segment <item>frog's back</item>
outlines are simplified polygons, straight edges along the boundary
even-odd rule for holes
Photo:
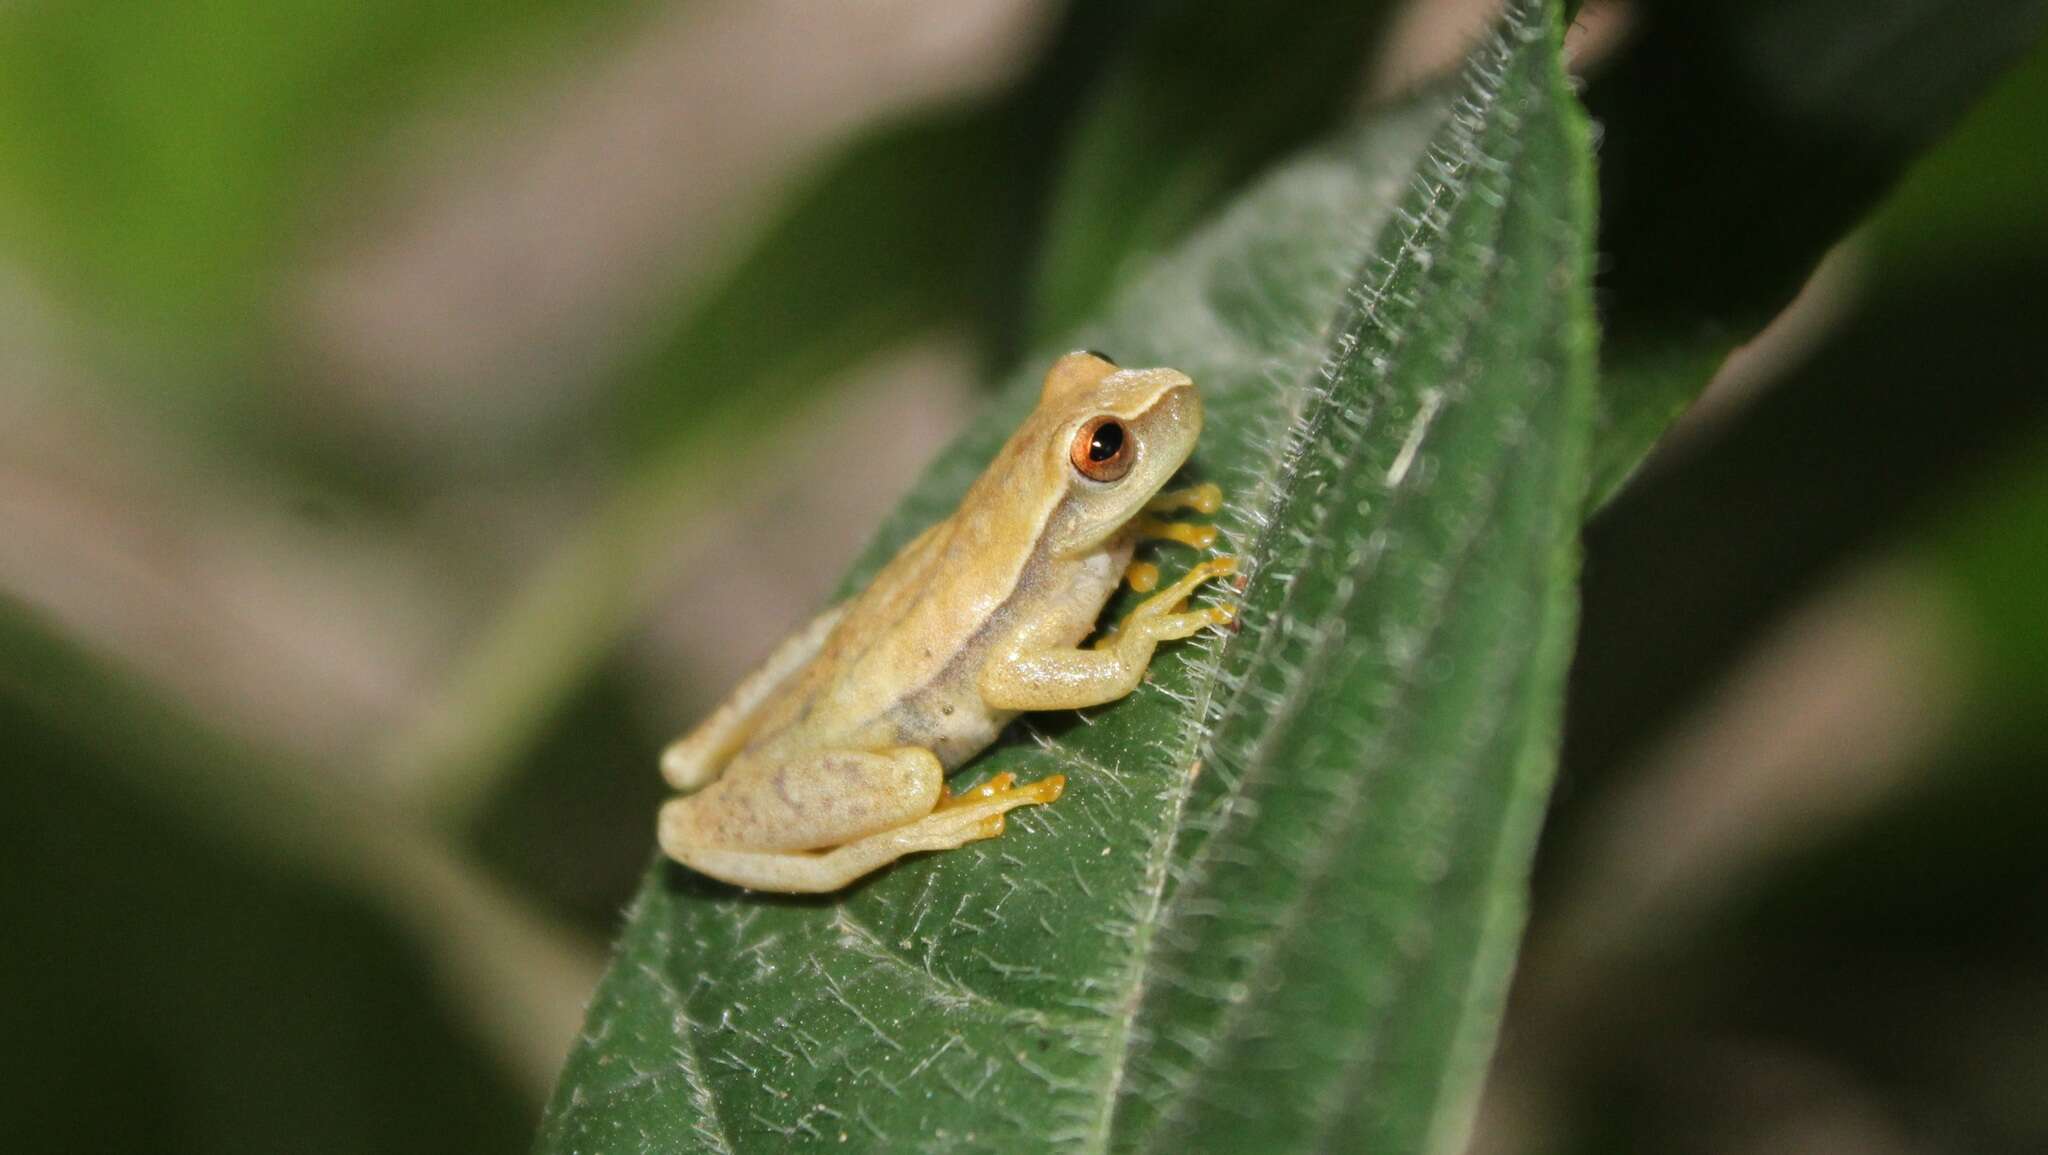
[[[1031,538],[989,532],[958,514],[927,529],[899,552],[847,606],[844,616],[758,725],[748,749],[766,753],[781,748],[835,745],[925,744],[934,739],[905,717],[927,701],[937,710],[978,707],[970,697],[992,623],[998,620],[1030,560]],[[949,688],[964,691],[960,703],[939,703]],[[962,726],[973,730],[977,719],[961,717]]]

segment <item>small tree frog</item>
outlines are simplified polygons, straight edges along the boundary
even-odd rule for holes
[[[944,774],[981,752],[1019,712],[1086,707],[1122,698],[1138,686],[1159,643],[1233,620],[1227,603],[1189,609],[1186,599],[1205,582],[1235,572],[1234,558],[1212,556],[1138,605],[1116,629],[1084,649],[1102,609],[1128,571],[1134,586],[1148,590],[1158,571],[1131,558],[1138,540],[1157,537],[1206,547],[1214,530],[1150,516],[1173,508],[1215,513],[1221,496],[1214,485],[1158,495],[1196,446],[1204,412],[1191,379],[1173,369],[1123,369],[1099,354],[1080,352],[1061,357],[1047,373],[1037,405],[950,515],[911,541],[861,591],[789,639],[697,728],[671,745],[660,760],[665,779],[683,795],[663,805],[657,835],[666,855],[702,873],[752,890],[831,892],[909,853],[947,849],[1001,834],[1007,810],[1057,799],[1065,783],[1059,774],[1020,786],[1006,773],[956,797],[945,788]]]

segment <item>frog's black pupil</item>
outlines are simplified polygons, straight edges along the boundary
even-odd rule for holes
[[[1124,444],[1124,431],[1120,424],[1113,422],[1105,422],[1096,429],[1091,440],[1088,453],[1089,459],[1094,462],[1103,462],[1115,457]]]

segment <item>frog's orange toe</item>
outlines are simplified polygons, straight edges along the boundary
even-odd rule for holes
[[[1133,525],[1139,537],[1145,540],[1171,541],[1198,549],[1206,549],[1213,545],[1218,534],[1214,526],[1183,522],[1170,522],[1151,517],[1142,517],[1134,520]]]
[[[1057,799],[1064,790],[1065,776],[1056,774],[1021,786],[1015,785],[1015,775],[1005,771],[958,795],[946,794],[930,815],[909,826],[885,834],[898,851],[947,849],[1002,835],[1006,826],[1005,813],[1015,807],[1048,803]]]
[[[1064,775],[1056,774],[1022,786],[1015,786],[1016,774],[1005,771],[992,776],[987,780],[956,795],[949,788],[944,791],[934,812],[940,812],[991,803],[1004,803],[1008,807],[1049,803],[1062,795],[1066,779]]]
[[[1006,791],[1015,781],[1014,773],[1002,772],[977,785],[957,794],[948,785],[942,788],[941,798],[934,810],[939,811],[954,809],[987,801]]]
[[[1186,509],[1206,515],[1213,515],[1221,509],[1224,496],[1219,485],[1213,482],[1206,482],[1189,488],[1161,493],[1147,504],[1147,509],[1158,512],[1165,512]]]

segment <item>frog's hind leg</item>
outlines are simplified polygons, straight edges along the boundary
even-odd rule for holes
[[[660,840],[675,858],[689,862],[678,850],[710,847],[769,852],[806,851],[833,847],[910,822],[930,812],[942,797],[944,772],[936,756],[924,748],[905,746],[878,750],[827,749],[804,752],[774,762],[743,753],[723,776],[699,792],[666,802],[660,816]]]
[[[791,893],[827,893],[840,890],[864,876],[908,854],[951,849],[1004,833],[1004,812],[1018,806],[1053,801],[1063,783],[1051,778],[1009,792],[998,798],[935,811],[924,819],[823,852],[765,853],[704,848],[691,851],[683,861],[700,872],[749,889]]]
[[[698,795],[670,801],[661,814],[660,837],[664,852],[698,872],[750,889],[794,893],[830,893],[909,853],[949,849],[1001,834],[1008,809],[1057,799],[1065,781],[1057,775],[1019,788],[1005,775],[956,797],[942,797],[942,769],[929,751],[909,747],[873,754],[833,751],[816,756],[860,767],[858,786],[833,770],[818,774],[818,764],[807,761],[783,771],[735,775]],[[920,778],[914,790],[890,790],[891,779]],[[729,785],[742,788],[722,798]],[[855,796],[838,796],[849,787]]]

